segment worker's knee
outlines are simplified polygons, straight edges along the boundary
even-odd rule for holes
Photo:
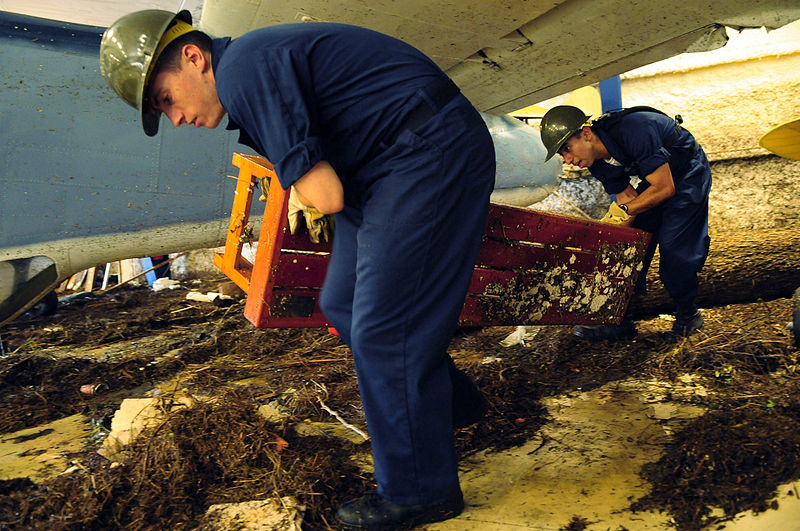
[[[358,320],[358,326],[352,326],[350,341],[350,345],[353,350],[361,352],[370,352],[378,349],[382,349],[381,345],[384,343],[385,339],[371,324],[362,320]]]
[[[666,249],[662,246],[660,251],[661,255],[660,264],[660,269],[668,274],[679,275],[694,275],[700,271],[705,261],[706,256],[702,249],[685,247],[676,249]]]
[[[352,314],[352,305],[344,302],[334,294],[328,290],[323,290],[320,297],[319,302],[320,309],[331,326],[336,329],[342,339],[348,344],[350,344],[350,333]]]

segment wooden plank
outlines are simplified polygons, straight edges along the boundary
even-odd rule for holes
[[[274,285],[274,270],[280,257],[283,239],[288,224],[287,209],[289,194],[283,190],[277,178],[271,178],[268,196],[262,221],[247,299],[245,303],[244,315],[252,323],[257,326],[268,318],[272,296],[272,289]],[[254,175],[263,168],[254,163],[248,166],[242,161],[243,166],[248,168]]]
[[[273,280],[276,287],[288,287],[321,288],[325,279],[330,255],[313,255],[288,252],[281,252],[279,263],[274,272]]]
[[[119,284],[125,283],[132,279],[136,274],[135,259],[126,259],[120,261],[120,271]]]
[[[88,292],[92,292],[93,290],[96,271],[96,266],[92,266],[87,270],[87,274],[84,285],[84,291]]]
[[[253,323],[257,328],[296,327],[324,327],[330,325],[319,307],[320,290],[314,290],[273,288],[269,304],[269,311],[262,312],[259,316],[259,320]]]
[[[312,242],[305,230],[301,231],[296,234],[291,234],[287,227],[283,236],[282,249],[293,251],[305,251],[319,253],[330,253],[332,249],[332,243],[323,242],[319,243]]]
[[[102,283],[101,284],[101,291],[106,289],[108,285],[111,270],[112,262],[110,262],[105,264]]]
[[[637,241],[644,237],[649,240],[649,236],[639,230],[623,226],[603,224],[593,220],[588,220],[504,205],[492,204],[489,211],[489,217],[484,235],[489,238],[504,240],[513,240],[536,243],[545,246],[556,248],[591,250],[599,250],[601,246]]]
[[[566,268],[554,269],[515,271],[485,270],[475,271],[466,302],[460,318],[461,324],[504,325],[561,324],[590,324],[619,322],[633,290],[635,279],[610,277],[599,274],[586,274]]]
[[[86,270],[83,270],[74,274],[71,279],[67,287],[68,290],[76,290],[82,285],[85,280],[86,276]]]
[[[501,241],[490,239],[484,239],[482,243],[477,261],[477,266],[489,268],[510,269],[544,267],[552,267],[562,264],[568,264],[582,270],[590,270],[598,265],[598,253],[594,252],[576,249],[570,250],[555,248],[523,242]]]

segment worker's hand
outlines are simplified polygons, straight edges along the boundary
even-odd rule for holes
[[[323,214],[313,207],[303,204],[299,199],[298,195],[293,186],[290,190],[290,195],[288,205],[288,216],[290,232],[294,235],[300,223],[301,217],[304,218],[306,226],[308,230],[310,238],[314,243],[319,243],[322,241],[331,242],[334,230],[334,220],[333,215],[327,215]]]
[[[631,217],[615,200],[610,206],[608,211],[600,221],[604,223],[619,225],[627,225],[631,219]]]

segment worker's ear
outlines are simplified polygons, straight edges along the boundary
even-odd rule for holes
[[[583,126],[581,132],[581,138],[586,141],[591,141],[594,135],[592,130],[590,126]]]
[[[206,69],[207,63],[205,55],[201,49],[196,44],[185,44],[181,50],[182,66],[190,65],[198,69],[202,72]]]

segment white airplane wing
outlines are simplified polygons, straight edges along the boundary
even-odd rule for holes
[[[499,114],[507,113],[647,64],[688,51],[705,51],[723,46],[728,40],[723,26],[776,28],[800,18],[800,4],[795,0],[701,0],[690,4],[649,0],[403,0],[308,0],[301,4],[276,0],[253,0],[246,2],[227,0],[205,0],[200,22],[206,30],[217,35],[235,36],[265,25],[305,21],[330,21],[364,26],[392,35],[412,44],[434,59],[450,76],[479,110]]]

